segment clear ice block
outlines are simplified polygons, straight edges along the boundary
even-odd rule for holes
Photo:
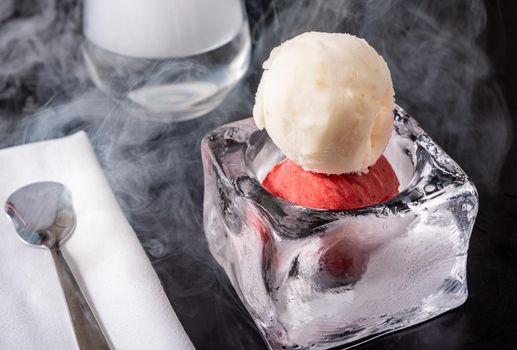
[[[271,349],[323,349],[354,342],[417,324],[461,305],[467,299],[466,264],[469,240],[478,208],[478,197],[475,187],[460,167],[422,130],[414,119],[398,107],[394,112],[394,130],[385,154],[399,178],[400,194],[386,202],[356,210],[334,211],[303,207],[286,201],[269,193],[261,186],[261,182],[271,168],[284,157],[265,132],[257,129],[251,118],[224,125],[203,138],[202,149],[205,182],[204,228],[211,252],[226,272],[231,282]]]

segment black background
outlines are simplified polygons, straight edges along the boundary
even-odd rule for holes
[[[468,263],[469,298],[463,306],[444,315],[415,327],[379,338],[359,347],[366,349],[517,349],[517,149],[514,142],[506,158],[497,189],[489,191],[480,188],[480,210],[471,240]],[[185,268],[191,262],[188,254],[179,253],[157,257],[151,251],[152,247],[143,243],[148,252],[172,303],[187,332],[198,349],[264,349],[265,345],[222,274],[215,278],[208,276],[213,270],[203,271],[203,266],[192,260],[192,269]],[[486,1],[488,23],[482,43],[495,68],[495,76],[505,95],[512,119],[513,136],[517,125],[517,49],[516,45],[517,23],[517,4],[514,0]],[[22,84],[15,85],[18,92],[9,99],[0,99],[2,123],[13,123],[15,129],[20,114],[27,114],[27,98],[35,94],[30,84],[23,84],[25,77],[21,77]],[[247,1],[252,29],[259,17],[271,6],[269,1]],[[190,122],[174,128],[156,137],[155,141],[177,137],[193,128],[198,127],[200,122]],[[144,230],[139,230],[138,222],[143,218],[124,205],[125,199],[116,184],[112,184],[131,222],[142,240]],[[202,197],[202,188],[191,193],[197,212],[190,229],[185,228],[187,233],[200,229],[200,212]],[[195,280],[207,280],[209,287],[195,293],[191,291]],[[36,99],[36,110],[45,104],[48,97],[40,94]],[[204,128],[208,130],[218,123],[208,121]],[[199,167],[199,159],[194,159],[191,167]],[[163,219],[165,224],[175,225],[179,223]],[[71,132],[80,125],[68,128],[65,133]],[[256,77],[251,77],[250,84],[256,84]],[[199,138],[203,130],[193,136]],[[10,143],[20,143],[16,139]]]

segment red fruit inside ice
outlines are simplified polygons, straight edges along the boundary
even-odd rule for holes
[[[316,173],[305,170],[295,162],[287,159],[277,164],[269,173],[263,182],[263,186],[271,193],[296,204],[308,207],[332,210],[343,210],[359,208],[380,203],[398,194],[399,182],[391,166],[384,156],[381,156],[377,162],[369,168],[366,174],[351,174],[329,175]]]
[[[368,260],[368,254],[355,247],[350,246],[346,240],[343,239],[330,244],[330,246],[320,258],[320,266],[329,274],[341,280],[353,281],[359,279],[364,272],[365,272]],[[323,239],[325,244],[329,244],[328,240]]]

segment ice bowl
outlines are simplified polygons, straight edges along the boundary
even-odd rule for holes
[[[383,203],[354,210],[324,210],[299,206],[275,196],[262,187],[261,182],[271,168],[284,157],[265,132],[257,129],[252,118],[242,120],[219,127],[205,137],[201,144],[204,172],[204,229],[211,253],[223,268],[237,293],[252,317],[270,349],[323,349],[346,344],[352,344],[425,321],[463,304],[467,298],[466,267],[469,240],[478,208],[477,190],[465,173],[420,127],[416,121],[400,108],[395,107],[393,133],[384,155],[391,164],[400,182],[399,195]]]

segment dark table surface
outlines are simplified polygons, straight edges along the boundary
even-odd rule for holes
[[[198,349],[264,349],[265,345],[224,274],[211,257],[202,230],[203,178],[198,145],[203,135],[217,125],[250,116],[261,63],[271,48],[287,38],[306,30],[347,31],[366,37],[385,57],[392,72],[398,103],[411,113],[446,151],[452,155],[474,180],[480,193],[480,209],[471,240],[468,261],[469,298],[463,306],[418,326],[379,338],[359,347],[366,349],[517,349],[517,227],[517,149],[513,140],[517,110],[515,26],[517,22],[517,12],[513,1],[368,1],[246,1],[253,37],[253,59],[249,73],[217,110],[197,120],[180,123],[156,121],[144,113],[109,98],[95,89],[87,77],[79,53],[81,37],[81,3],[75,0],[49,1],[0,0],[0,143],[2,147],[66,135],[81,129],[86,130],[122,207],[144,246],[184,327]]]

